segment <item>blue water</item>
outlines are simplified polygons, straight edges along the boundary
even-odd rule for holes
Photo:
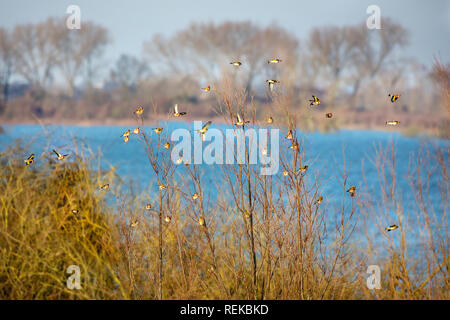
[[[437,140],[410,138],[395,132],[341,130],[333,133],[298,133],[298,139],[304,141],[305,158],[303,162],[309,165],[308,177],[319,176],[321,181],[321,193],[326,195],[327,202],[338,205],[342,197],[342,184],[338,172],[344,169],[344,154],[345,156],[345,168],[348,172],[348,186],[356,185],[359,192],[369,192],[375,201],[381,197],[377,172],[373,162],[376,148],[386,149],[392,141],[396,149],[396,168],[398,195],[408,204],[411,196],[407,178],[410,159],[416,157],[420,150],[429,150],[433,155],[435,147],[439,145],[444,152],[445,160],[448,168],[448,152],[450,145],[450,140]],[[152,170],[147,158],[144,145],[132,135],[130,141],[125,144],[120,136],[129,127],[115,126],[49,126],[43,127],[36,125],[6,125],[4,134],[0,134],[0,150],[3,150],[16,139],[20,138],[27,151],[22,155],[24,159],[31,153],[35,153],[38,161],[41,153],[51,153],[52,148],[64,153],[72,153],[75,144],[78,149],[91,150],[94,154],[101,153],[101,168],[106,169],[112,166],[117,168],[117,174],[125,180],[132,180],[137,191],[156,191],[157,187]],[[201,165],[204,176],[204,183],[207,194],[216,195],[218,186],[224,186],[220,179],[221,171],[218,165]],[[188,128],[192,133],[193,123],[168,122],[160,125],[170,132],[177,128]],[[438,185],[438,174],[431,176],[430,190],[439,198]],[[282,145],[279,149],[283,152],[290,152],[286,141],[281,134]],[[363,169],[369,189],[364,191],[362,173]],[[180,166],[175,175],[185,175],[184,166]],[[226,129],[226,125],[212,125],[217,128]],[[283,174],[281,168],[277,175]],[[431,166],[436,165],[432,161]]]

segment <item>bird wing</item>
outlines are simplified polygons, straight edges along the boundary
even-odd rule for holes
[[[62,156],[54,149],[53,148],[53,152],[59,157]]]
[[[203,129],[207,129],[212,123],[213,122],[209,121],[201,128]]]
[[[242,120],[239,113],[237,113],[237,118],[239,123],[243,121]]]
[[[178,110],[178,104],[176,104],[175,103],[174,108],[175,113],[179,113]]]
[[[36,155],[32,154],[26,159],[29,160],[35,159],[34,158],[35,156]]]

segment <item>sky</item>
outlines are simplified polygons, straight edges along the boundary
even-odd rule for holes
[[[65,9],[70,5],[78,5],[81,10],[81,28],[84,20],[91,20],[105,27],[110,31],[113,41],[107,49],[105,56],[107,62],[112,63],[123,53],[142,56],[142,43],[149,40],[156,34],[170,35],[194,22],[204,22],[243,21],[248,20],[263,25],[277,24],[289,30],[301,40],[306,38],[311,29],[317,26],[355,24],[366,21],[368,17],[366,10],[369,5],[378,5],[381,10],[381,17],[389,17],[403,25],[410,33],[410,45],[403,52],[409,57],[417,58],[419,62],[429,66],[433,61],[433,56],[441,57],[445,62],[450,62],[450,0],[419,1],[403,0],[318,0],[307,1],[293,0],[242,0],[238,1],[232,0],[222,1],[210,0],[30,0],[0,0],[0,27],[13,28],[16,24],[40,22],[51,16],[68,16]]]

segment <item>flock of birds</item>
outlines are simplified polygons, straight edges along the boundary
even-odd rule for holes
[[[289,148],[293,150],[298,150],[299,146],[298,141],[294,137],[292,130],[289,130],[285,138],[293,142]],[[208,129],[211,125],[213,121],[208,121],[198,130],[195,131],[200,134],[202,141],[205,141],[205,137]],[[122,134],[123,139],[126,144],[129,141],[131,134],[139,135],[140,131],[139,126],[132,131],[129,129]],[[237,112],[235,125],[243,127],[251,121],[245,121]],[[178,117],[184,116],[188,113],[184,111],[179,111],[178,104],[174,104],[173,116]],[[313,95],[309,102],[312,107],[322,104],[320,100],[317,96]],[[270,79],[266,81],[271,92],[272,92],[275,84],[279,84],[280,80]],[[34,163],[35,154],[31,154],[24,162],[28,166]],[[55,150],[52,151],[57,155],[57,160],[63,160],[69,157],[69,153],[64,155],[59,153]],[[351,186],[347,191],[352,199],[356,194],[356,186]],[[144,109],[140,105],[133,113],[139,117],[143,115]],[[400,94],[389,94],[390,100],[393,103],[399,100]],[[306,173],[309,165],[305,165],[299,168],[298,173],[302,175]],[[400,125],[400,122],[396,120],[386,121],[386,125],[395,126]],[[275,58],[268,61],[268,64],[277,64],[282,62],[280,58]],[[393,224],[385,228],[387,232],[397,229],[397,225]],[[206,226],[205,219],[201,216],[197,222],[202,226]],[[234,61],[229,63],[238,68],[243,64],[239,61]],[[151,129],[157,134],[162,133],[163,128],[157,127]],[[314,203],[318,205],[323,202],[323,196],[320,195]],[[211,92],[211,86],[209,85],[206,87],[200,88],[205,92]],[[136,227],[138,224],[138,220],[136,219],[131,222],[130,227]],[[108,190],[110,186],[109,184],[105,184],[100,187],[101,190]],[[270,115],[266,120],[267,124],[272,124],[274,121]],[[159,184],[159,190],[163,190],[167,188],[165,184]],[[164,149],[169,149],[171,144],[167,141],[164,145]],[[195,200],[199,198],[198,193],[194,193],[191,198]],[[326,118],[332,118],[333,114],[329,112],[325,114]],[[286,178],[290,174],[288,170],[284,170],[283,174]],[[164,219],[168,224],[171,220],[171,216],[167,216]],[[147,210],[152,210],[151,204],[147,204],[145,208]],[[181,157],[175,161],[180,165],[183,159]],[[267,153],[264,149],[262,154]]]

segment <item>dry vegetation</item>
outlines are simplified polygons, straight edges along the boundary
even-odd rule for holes
[[[378,182],[382,201],[375,202],[363,174],[354,198],[345,191],[356,181],[348,181],[348,169],[343,158],[334,177],[343,186],[333,194],[343,199],[338,207],[329,206],[326,201],[318,205],[316,201],[321,194],[322,177],[310,170],[303,174],[295,174],[304,164],[304,144],[299,140],[299,148],[282,152],[279,174],[272,176],[259,176],[259,165],[222,165],[223,180],[216,181],[217,198],[207,191],[214,186],[206,182],[200,167],[191,164],[185,167],[188,173],[179,179],[175,172],[179,169],[170,159],[170,152],[162,147],[170,133],[156,134],[144,126],[144,119],[137,118],[141,131],[138,137],[146,151],[157,185],[165,184],[155,193],[135,196],[127,190],[113,171],[100,172],[95,161],[81,155],[60,163],[50,158],[38,157],[34,165],[26,167],[19,156],[26,152],[15,145],[2,153],[0,167],[0,298],[5,299],[375,299],[450,299],[450,281],[448,214],[449,184],[448,171],[448,150],[426,147],[410,161],[408,200],[399,198],[398,180],[406,177],[396,177],[395,167],[401,165],[395,162],[395,148],[377,151],[373,159],[378,172]],[[248,101],[246,90],[236,90],[231,80],[216,88],[214,95],[217,102],[215,113],[236,130],[247,130],[234,125],[236,113],[251,121],[249,127],[257,124],[255,103]],[[287,124],[281,131],[292,130],[296,141],[299,115],[286,108],[286,95],[273,95],[272,110],[279,110],[278,119]],[[68,290],[66,286],[68,265],[80,265],[82,276],[81,290]],[[369,290],[366,285],[367,267],[375,263],[381,267],[381,290]],[[395,221],[400,228],[388,233],[383,228]],[[111,183],[111,190],[98,190],[103,183]],[[431,193],[430,186],[438,186],[439,194]],[[149,211],[144,208],[148,202],[153,206]],[[199,195],[198,199],[191,198],[195,192]]]

